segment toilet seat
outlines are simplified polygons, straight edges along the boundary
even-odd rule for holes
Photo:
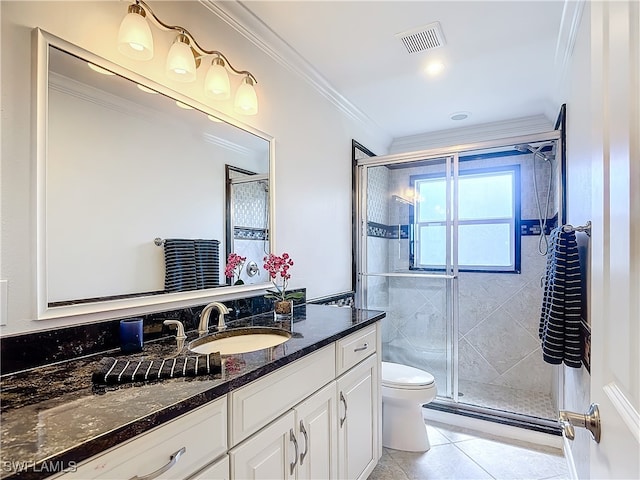
[[[410,366],[389,362],[382,362],[382,385],[386,387],[401,389],[423,389],[434,386],[435,380],[432,374],[425,371]]]

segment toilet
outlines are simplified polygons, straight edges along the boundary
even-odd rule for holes
[[[382,362],[382,405],[383,419],[382,434],[384,447],[397,450],[416,452],[423,452],[429,450],[430,446],[426,428],[422,414],[422,405],[430,402],[435,398],[437,391],[434,376],[427,372],[410,366],[388,362]]]

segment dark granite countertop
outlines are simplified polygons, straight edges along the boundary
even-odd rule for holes
[[[105,356],[124,357],[118,350],[28,370],[0,377],[1,425],[0,478],[44,478],[119,444],[265,375],[384,317],[383,312],[307,304],[296,306],[292,329],[291,322],[275,323],[271,313],[251,317],[228,323],[228,328],[252,326],[277,326],[293,331],[292,338],[280,346],[270,349],[224,357],[221,374],[113,386],[94,385],[90,377]],[[145,344],[142,353],[126,356],[133,359],[167,358],[178,354],[175,337]],[[196,332],[188,332],[187,343],[197,337]]]

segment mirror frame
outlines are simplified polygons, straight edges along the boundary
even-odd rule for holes
[[[36,261],[34,275],[36,280],[35,299],[36,320],[42,320],[69,317],[79,318],[85,321],[127,316],[198,305],[216,299],[220,300],[237,298],[254,293],[263,293],[271,284],[267,282],[256,284],[236,286],[224,286],[208,289],[115,299],[52,307],[48,305],[47,268],[47,235],[46,226],[47,204],[46,178],[47,166],[49,55],[49,47],[54,47],[111,71],[120,76],[152,89],[170,98],[184,103],[205,114],[212,115],[232,125],[269,142],[269,188],[272,193],[269,199],[269,250],[274,251],[274,211],[275,141],[273,137],[245,124],[193,99],[53,35],[39,28],[35,28],[32,33],[32,58],[34,103],[33,120],[34,170],[35,174],[34,189],[34,230],[36,234],[32,242],[33,257]]]

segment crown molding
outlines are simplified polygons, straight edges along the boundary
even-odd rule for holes
[[[553,131],[553,123],[543,114],[533,116],[481,124],[413,135],[394,139],[390,149],[390,154],[400,153],[454,145],[458,145],[519,136]]]
[[[559,85],[564,79],[568,70],[577,38],[586,0],[565,0],[557,40],[554,60],[557,79]]]
[[[386,139],[388,145],[393,137],[340,93],[304,58],[275,32],[250,11],[242,2],[238,1],[199,0],[201,4],[260,49],[275,61],[300,77],[305,81],[349,118],[361,124],[372,134]]]

